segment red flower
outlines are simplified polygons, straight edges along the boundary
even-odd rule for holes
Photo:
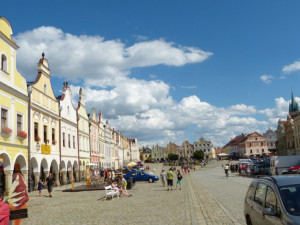
[[[24,131],[18,131],[17,134],[17,136],[22,138],[25,139],[27,138],[27,133]]]
[[[35,139],[35,141],[39,142],[41,139],[39,136],[36,136]]]
[[[7,127],[2,127],[1,129],[1,133],[8,134],[6,135],[11,135],[12,133],[12,129],[11,129]]]

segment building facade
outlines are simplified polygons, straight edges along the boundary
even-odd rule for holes
[[[89,119],[86,110],[85,106],[84,95],[82,89],[83,88],[80,88],[79,93],[79,98],[77,110],[76,109],[77,115],[78,136],[79,157],[80,173],[80,177],[86,177],[86,164],[90,164],[90,148],[89,127]]]
[[[159,146],[158,144],[154,146],[153,145],[151,152],[152,156],[152,160],[153,159],[157,161],[164,161],[164,148]]]
[[[63,184],[67,184],[67,181],[73,181],[71,180],[79,181],[79,158],[78,141],[77,118],[77,114],[75,109],[72,103],[72,93],[70,87],[68,86],[68,82],[64,82],[63,91],[62,89],[63,94],[57,98],[59,102],[61,120],[60,123],[60,135],[61,139],[60,142],[61,149],[60,154],[60,167],[62,174],[61,180]]]
[[[244,140],[239,144],[240,155],[243,155],[243,157],[259,157],[265,154],[269,155],[270,153],[268,150],[267,142],[263,135],[260,134],[256,132],[255,132],[245,136]]]
[[[39,179],[44,180],[49,174],[51,172],[58,185],[59,183],[60,151],[59,132],[60,115],[59,110],[59,104],[54,94],[51,83],[51,78],[49,65],[44,53],[38,64],[38,73],[34,82],[29,84],[29,97],[30,125],[30,138],[31,136],[30,145],[30,167],[34,175],[32,178],[36,189]]]
[[[28,182],[28,140],[27,136],[28,132],[28,101],[27,86],[25,78],[17,71],[16,64],[16,56],[18,48],[19,48],[13,39],[11,38],[12,30],[10,23],[4,18],[0,16],[0,101],[1,119],[0,124],[1,128],[0,139],[0,187],[4,189],[5,194],[7,194],[13,181],[15,172],[21,172],[26,183]]]
[[[214,150],[213,145],[210,140],[206,140],[202,137],[196,142],[194,142],[194,148],[195,152],[197,150],[202,150],[204,153],[206,159],[211,158],[215,158],[215,154]]]
[[[276,150],[277,134],[277,132],[272,130],[269,128],[263,135],[264,137],[267,141],[268,150],[273,154],[275,154]]]
[[[91,155],[90,157],[91,163],[99,165],[98,166],[99,169],[100,167],[100,158],[99,139],[99,125],[96,111],[93,107],[91,114],[89,114],[89,124],[90,142],[90,149]]]
[[[193,155],[194,151],[194,147],[193,145],[189,143],[190,142],[186,140],[180,145],[182,146],[178,146],[177,150],[177,154],[178,154],[180,158],[191,158]]]

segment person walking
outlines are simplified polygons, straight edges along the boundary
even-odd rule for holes
[[[9,220],[10,212],[9,205],[7,204],[3,201],[4,197],[4,193],[3,189],[0,189],[0,224],[3,225],[7,225],[9,224]]]
[[[43,182],[40,180],[39,179],[38,185],[39,197],[43,196],[41,195],[42,193],[43,186]]]
[[[166,179],[166,175],[164,169],[162,169],[162,171],[160,175],[161,177],[163,187],[164,185],[165,187]]]
[[[166,177],[167,175],[167,180],[168,190],[167,188],[168,192],[171,186],[171,191],[173,187],[173,177],[174,175],[172,171],[172,166],[167,173]]]
[[[183,178],[180,172],[180,170],[177,170],[177,179],[176,188],[177,190],[177,185],[181,186],[180,187],[179,190],[181,190],[182,182],[182,178]]]
[[[52,196],[52,192],[53,188],[54,180],[52,176],[52,174],[50,171],[49,175],[46,180],[48,191],[50,199]]]

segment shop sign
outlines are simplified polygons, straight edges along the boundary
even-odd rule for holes
[[[41,144],[41,153],[44,154],[51,154],[51,152],[50,145]]]

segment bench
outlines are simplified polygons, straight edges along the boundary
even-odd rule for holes
[[[108,197],[112,198],[114,201],[114,197],[117,196],[119,199],[119,190],[118,188],[116,192],[115,188],[114,190],[111,185],[107,186],[105,188],[106,194],[105,199],[106,201]]]

